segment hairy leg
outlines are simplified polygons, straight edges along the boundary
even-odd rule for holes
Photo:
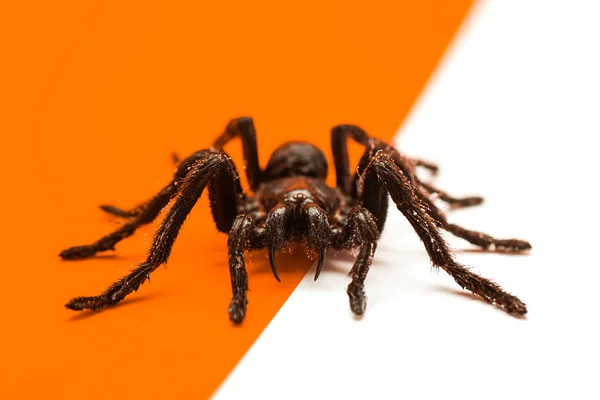
[[[411,163],[416,166],[419,167],[427,169],[431,174],[435,176],[439,171],[439,167],[435,164],[428,161],[416,158],[410,158]]]
[[[228,142],[235,138],[240,138],[242,142],[243,152],[246,168],[245,170],[251,190],[255,191],[261,180],[262,175],[262,171],[260,167],[257,147],[256,130],[252,118],[248,117],[240,117],[230,121],[226,127],[224,132],[214,141],[213,146],[218,149],[222,149]]]
[[[203,157],[190,166],[190,170],[180,185],[179,195],[173,206],[169,211],[155,235],[152,246],[145,261],[129,274],[113,284],[101,294],[97,296],[74,298],[67,303],[66,307],[74,310],[91,309],[96,309],[117,303],[125,298],[130,293],[137,290],[142,283],[149,278],[151,273],[168,260],[174,243],[181,227],[187,216],[194,206],[206,187],[214,182],[223,182],[222,176],[229,176],[231,180],[237,174],[230,169],[231,162],[228,156],[222,152],[206,152]],[[231,181],[229,186],[233,186]]]
[[[360,248],[359,254],[349,274],[351,276],[352,280],[347,289],[347,293],[349,297],[350,306],[351,310],[355,315],[359,316],[363,315],[366,309],[367,300],[364,283],[372,262],[376,247],[376,243],[365,243]]]
[[[359,127],[348,125],[342,125],[335,128],[332,134],[332,146],[336,163],[337,182],[339,187],[361,201],[363,206],[375,217],[379,231],[383,228],[387,210],[387,193],[389,193],[400,211],[405,215],[423,242],[434,265],[440,267],[450,274],[460,286],[480,296],[488,302],[495,304],[510,314],[517,315],[526,314],[526,306],[517,298],[505,292],[496,284],[471,272],[466,268],[455,261],[447,245],[439,233],[439,227],[447,230],[455,235],[482,247],[510,251],[519,251],[532,248],[528,242],[515,239],[497,239],[482,233],[468,230],[453,224],[449,224],[443,214],[434,204],[418,185],[414,168],[419,162],[413,163],[388,144],[380,140],[371,138]],[[346,141],[348,137],[365,146],[366,150],[359,163],[356,174],[350,184]]]
[[[243,151],[246,167],[246,173],[252,190],[255,190],[260,180],[262,174],[259,164],[256,135],[256,132],[253,121],[250,117],[240,117],[230,121],[222,134],[217,137],[213,144],[214,148],[221,150],[230,141],[235,138],[240,137],[242,141]],[[177,179],[175,179],[154,198],[141,204],[131,209],[123,209],[114,205],[106,204],[101,205],[100,208],[104,211],[115,216],[123,218],[132,218],[137,217],[144,213],[146,209],[153,205],[152,201],[168,199],[166,204],[172,195],[176,193],[176,189],[173,185]],[[177,153],[172,153],[171,157],[174,165],[179,166],[176,176],[187,169],[192,162],[198,158],[198,152],[182,161]],[[184,175],[178,178],[183,178]]]
[[[417,176],[416,180],[417,184],[430,195],[438,198],[443,201],[447,203],[453,208],[461,208],[479,205],[485,200],[481,197],[477,196],[473,196],[457,198],[452,196],[428,183],[421,181]]]
[[[173,183],[172,182],[160,192],[151,199],[144,202],[130,209],[126,209],[109,204],[103,204],[99,206],[100,209],[108,214],[121,218],[126,219],[134,218],[142,214],[148,207],[153,199],[157,197],[160,198],[165,194],[161,193],[167,189],[171,189],[173,192],[168,196],[169,198],[176,192],[175,188],[171,187]],[[177,153],[173,152],[171,155],[171,160],[173,165],[177,167],[180,163],[181,159]]]
[[[360,127],[353,125],[344,125],[335,126],[331,132],[331,145],[334,161],[336,173],[336,186],[348,194],[352,193],[352,178],[350,173],[350,169],[347,145],[348,138],[351,138],[355,141],[367,147],[371,138]]]
[[[358,130],[352,137],[358,137],[359,143],[367,143],[368,145],[359,163],[354,179],[351,192],[354,197],[359,197],[358,192],[373,194],[364,197],[362,201],[369,204],[368,209],[373,212],[381,232],[386,218],[386,208],[382,204],[387,201],[387,197],[378,187],[378,183],[366,183],[364,179],[364,171],[376,153],[381,151],[385,153],[403,173],[415,188],[416,193],[429,209],[431,215],[436,221],[440,227],[457,236],[485,249],[509,252],[518,252],[531,249],[531,245],[526,241],[515,239],[498,239],[481,232],[466,229],[458,225],[449,223],[443,213],[433,202],[429,197],[430,192],[437,192],[443,200],[464,206],[477,204],[483,199],[476,197],[470,197],[459,199],[450,196],[429,185],[425,184],[419,180],[414,171],[414,165],[411,160],[403,156],[395,149],[384,141],[370,138],[359,128],[354,127],[351,132]]]
[[[398,161],[402,162],[404,172],[410,175],[412,180],[416,181],[430,194],[436,195],[442,200],[447,202],[456,207],[465,207],[479,204],[484,200],[480,197],[455,198],[440,190],[418,179],[413,167],[421,167],[427,169],[435,176],[439,169],[437,165],[421,159],[404,157],[389,144],[382,140],[370,137],[362,128],[352,125],[338,125],[332,129],[331,138],[331,144],[335,162],[336,172],[337,186],[341,188],[347,193],[351,193],[355,194],[352,187],[353,181],[350,175],[350,171],[347,146],[347,140],[350,138],[366,147],[367,149],[358,167],[359,175],[369,161],[379,149],[387,149]]]
[[[434,203],[426,193],[424,193],[421,187],[417,187],[416,194],[426,205],[429,210],[432,217],[441,228],[475,245],[487,250],[494,250],[506,252],[519,252],[528,250],[532,248],[531,244],[526,241],[518,239],[501,239],[495,238],[487,234],[480,232],[466,229],[458,225],[449,223],[445,215]]]
[[[228,252],[230,273],[233,297],[228,310],[230,319],[233,323],[240,324],[245,316],[247,303],[248,303],[246,292],[248,291],[248,277],[245,265],[244,251],[249,241],[252,240],[252,236],[255,223],[253,217],[245,213],[237,216],[233,223],[228,239]]]
[[[89,245],[75,246],[62,251],[59,257],[68,260],[80,259],[90,257],[99,252],[110,250],[114,250],[114,247],[117,243],[130,236],[140,227],[153,222],[160,212],[178,192],[178,186],[186,176],[192,165],[203,158],[208,154],[208,150],[202,150],[189,157],[183,162],[176,172],[173,180],[151,199],[143,204],[131,210],[122,210],[114,206],[106,205],[100,206],[104,210],[115,215],[133,219],[115,231],[101,238]]]
[[[441,268],[454,278],[459,285],[484,299],[485,301],[496,305],[511,315],[521,315],[527,312],[525,304],[516,297],[506,292],[499,286],[493,282],[477,275],[458,263],[454,258],[439,231],[439,224],[430,213],[429,207],[418,194],[418,190],[409,177],[404,173],[391,156],[381,149],[373,158],[364,172],[365,186],[369,185],[373,189],[378,187],[388,192],[397,207],[409,222],[422,241],[434,266]],[[373,196],[375,193],[365,191],[364,196]]]
[[[359,205],[353,207],[350,211],[346,220],[341,224],[343,228],[335,230],[332,240],[332,247],[339,249],[348,249],[360,246],[359,253],[353,266],[349,274],[352,280],[347,289],[351,311],[358,316],[363,315],[366,309],[367,300],[364,283],[372,262],[380,232],[373,216],[366,208]]]

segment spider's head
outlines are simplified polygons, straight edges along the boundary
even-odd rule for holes
[[[292,176],[306,176],[321,179],[326,179],[328,172],[328,166],[326,158],[322,151],[312,144],[304,142],[287,142],[282,145],[273,152],[268,162],[265,173],[267,179]]]

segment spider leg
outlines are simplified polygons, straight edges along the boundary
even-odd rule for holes
[[[363,129],[355,125],[342,124],[334,127],[331,132],[331,144],[336,172],[336,185],[346,193],[351,194],[356,198],[356,180],[360,173],[367,165],[379,149],[389,149],[394,153],[394,157],[407,159],[405,165],[410,167],[411,171],[410,176],[415,176],[414,169],[415,166],[426,168],[434,175],[438,173],[438,166],[427,161],[415,158],[408,159],[402,156],[390,145],[384,141],[379,139],[370,137]],[[349,138],[366,147],[367,149],[360,160],[358,168],[358,173],[351,177],[350,170],[347,143]]]
[[[498,239],[484,233],[467,229],[455,224],[451,224],[446,221],[443,221],[443,228],[450,233],[486,250],[495,251],[493,250],[510,253],[516,253],[530,250],[532,247],[530,243],[526,241],[518,239]]]
[[[454,278],[459,285],[484,299],[487,302],[495,305],[512,315],[522,315],[527,312],[525,304],[516,297],[506,292],[499,286],[493,282],[475,274],[465,267],[456,262],[447,245],[440,233],[439,224],[428,205],[418,193],[418,189],[392,158],[385,150],[379,150],[369,163],[363,173],[364,189],[362,193],[363,204],[374,216],[378,210],[371,210],[367,199],[374,196],[381,197],[381,192],[388,192],[397,207],[409,222],[422,241],[434,266],[441,268]]]
[[[336,186],[341,189],[346,193],[350,194],[352,191],[352,179],[350,173],[350,169],[347,144],[348,137],[365,146],[368,146],[370,138],[363,129],[357,126],[344,124],[333,127],[331,133],[331,145],[334,161],[336,173]]]
[[[126,209],[120,208],[116,206],[108,204],[103,204],[99,206],[101,210],[116,217],[127,219],[136,217],[140,215],[144,210],[144,209],[148,207],[148,201],[142,204],[131,209]]]
[[[228,310],[230,319],[233,323],[240,324],[245,316],[247,303],[248,303],[246,292],[248,291],[248,277],[245,264],[244,250],[251,239],[255,225],[254,219],[250,214],[242,213],[237,216],[234,221],[228,239],[228,252],[230,273],[233,296]]]
[[[354,205],[343,220],[338,216],[334,217],[335,225],[331,242],[332,247],[338,250],[355,248],[366,242],[377,242],[380,235],[380,231],[377,226],[376,220],[372,213],[363,206],[359,205]]]
[[[444,214],[434,203],[430,198],[428,189],[423,184],[416,175],[409,159],[403,156],[395,149],[383,141],[376,139],[367,140],[370,146],[365,152],[360,160],[354,180],[353,189],[353,196],[357,197],[361,186],[365,193],[378,193],[377,186],[366,190],[364,180],[364,172],[376,153],[381,151],[387,155],[402,172],[415,188],[416,194],[428,207],[432,218],[437,222],[438,226],[458,237],[464,239],[473,244],[488,250],[495,250],[507,252],[518,252],[531,249],[531,245],[526,241],[515,239],[498,239],[481,232],[469,230],[448,222]],[[386,207],[375,205],[386,201],[373,196],[369,196],[362,201],[367,202],[371,205],[368,209],[377,211],[375,215],[381,231],[386,217]],[[458,199],[448,196],[446,200],[456,200],[463,204],[475,204],[480,198],[475,197]],[[429,187],[446,196],[446,194],[433,187]]]
[[[452,196],[428,183],[422,181],[416,176],[416,181],[419,186],[423,189],[430,195],[434,196],[449,204],[452,208],[460,208],[473,206],[480,205],[485,200],[481,197],[477,196],[473,196],[458,198]]]
[[[207,153],[206,149],[195,153],[182,162],[175,174],[174,179],[162,189],[152,198],[141,205],[130,210],[123,210],[117,207],[110,205],[101,205],[103,210],[116,216],[133,219],[115,231],[103,237],[89,245],[75,246],[62,251],[60,257],[67,260],[72,260],[90,257],[99,252],[110,250],[114,250],[114,246],[122,240],[132,235],[139,227],[153,222],[160,212],[178,192],[178,186],[185,177],[193,164],[204,157]]]
[[[347,289],[351,310],[354,314],[360,316],[366,311],[367,300],[364,286],[364,282],[369,271],[376,248],[376,244],[379,238],[380,232],[377,226],[375,219],[371,213],[362,206],[358,205],[351,209],[345,222],[345,226],[334,234],[332,241],[332,246],[337,249],[348,249],[360,246],[359,253],[349,274],[352,280]]]
[[[428,161],[416,158],[410,158],[402,157],[394,148],[384,141],[371,137],[360,127],[353,125],[342,124],[334,127],[331,132],[331,144],[336,172],[336,180],[337,186],[341,188],[347,193],[353,193],[352,178],[350,174],[350,170],[347,146],[347,139],[351,138],[358,143],[366,147],[369,151],[364,154],[359,165],[359,170],[364,169],[377,150],[387,148],[394,152],[395,158],[406,160],[405,165],[411,169],[411,177],[415,175],[414,170],[415,166],[424,168],[430,171],[431,175],[436,175],[439,170],[438,166]]]
[[[427,169],[434,177],[439,171],[439,167],[435,164],[425,160],[415,158],[411,158],[410,161],[411,161],[413,165]]]
[[[177,185],[185,176],[190,167],[193,163],[204,155],[205,150],[200,150],[182,161],[176,153],[172,153],[172,161],[178,167],[173,180],[156,195],[152,198],[133,208],[129,209],[124,209],[113,205],[107,204],[100,205],[101,210],[109,214],[122,218],[135,218],[140,216],[145,213],[147,209],[154,209],[158,208],[158,212],[150,214],[153,215],[151,222],[157,216],[160,211],[170,200],[177,192]]]
[[[487,250],[494,250],[506,252],[519,252],[528,250],[532,248],[529,242],[518,239],[498,239],[484,233],[466,229],[458,225],[449,223],[445,215],[433,202],[428,195],[417,189],[416,194],[426,205],[430,212],[430,214],[441,228],[475,245]]]
[[[232,162],[225,153],[206,151],[204,156],[192,164],[185,178],[180,184],[179,195],[155,234],[152,246],[145,261],[129,274],[113,284],[101,294],[97,296],[74,298],[67,303],[66,307],[73,310],[96,309],[115,304],[137,289],[149,277],[151,273],[168,260],[174,243],[182,225],[206,187],[209,186],[209,193],[216,191],[222,186],[229,186],[230,190],[234,190],[234,181],[238,181],[237,174],[232,167]],[[213,211],[219,210],[223,211],[224,207],[232,203],[226,203],[217,209],[213,207]],[[233,217],[227,224],[231,228]],[[229,210],[229,215],[235,210]],[[225,217],[220,221],[225,223]]]
[[[403,157],[392,147],[379,146],[376,148],[384,151],[388,156],[412,183],[415,187],[416,194],[426,205],[429,209],[431,217],[436,221],[438,226],[456,236],[466,240],[473,244],[488,250],[496,250],[506,252],[519,252],[531,249],[532,246],[526,241],[512,238],[510,239],[498,239],[481,232],[466,229],[462,227],[448,222],[443,212],[435,205],[430,196],[433,193],[437,193],[438,197],[452,205],[460,207],[464,207],[479,204],[484,200],[480,197],[475,197],[455,198],[450,196],[436,188],[423,182],[416,176],[407,159]]]
[[[213,146],[218,149],[222,149],[228,142],[235,138],[240,137],[242,142],[244,159],[246,164],[246,174],[251,190],[255,191],[261,180],[262,172],[259,163],[256,134],[256,130],[252,118],[248,117],[240,117],[230,121],[226,127],[224,132],[214,141]]]
[[[259,164],[257,147],[256,132],[252,118],[248,117],[242,117],[231,120],[226,127],[224,132],[214,141],[213,146],[217,149],[221,150],[228,142],[237,137],[240,137],[242,141],[244,157],[246,164],[246,173],[252,190],[255,190],[260,181],[261,171]],[[151,204],[152,199],[138,206],[128,210],[117,207],[113,205],[106,204],[99,206],[102,210],[112,215],[122,218],[132,218],[140,216]],[[177,153],[173,152],[171,156],[172,161],[175,166],[189,166],[189,161],[195,157],[196,155],[182,161]],[[167,186],[157,196],[161,194],[166,190],[172,189],[172,194],[176,193],[176,189]]]
[[[347,293],[349,297],[350,306],[351,310],[355,315],[359,316],[363,315],[366,309],[367,299],[364,286],[364,281],[371,266],[376,247],[376,243],[370,243],[370,242],[362,245],[356,260],[349,274],[353,278],[347,289]]]

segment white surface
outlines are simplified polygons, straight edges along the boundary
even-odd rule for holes
[[[598,398],[599,342],[597,287],[600,275],[598,249],[597,141],[600,131],[600,14],[598,1],[530,2],[502,0],[477,6],[401,131],[400,149],[408,154],[437,161],[443,169],[437,183],[455,195],[482,194],[487,198],[484,206],[451,213],[451,221],[501,237],[518,237],[530,240],[535,248],[528,257],[468,252],[458,253],[458,259],[522,298],[530,306],[527,320],[518,320],[466,294],[443,272],[432,272],[425,251],[409,225],[395,209],[391,209],[385,231],[366,282],[369,300],[366,316],[359,322],[351,316],[345,291],[351,262],[345,257],[329,257],[318,283],[312,281],[314,270],[309,273],[259,339],[215,395],[217,399],[258,398],[262,399],[405,398],[508,398]],[[473,248],[464,241],[448,237],[455,249]]]

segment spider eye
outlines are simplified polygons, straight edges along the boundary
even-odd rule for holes
[[[322,151],[312,144],[303,142],[288,142],[276,149],[271,156],[268,162],[265,172],[268,179],[290,176],[307,176],[322,179],[326,179],[328,172],[328,167],[326,158]]]

